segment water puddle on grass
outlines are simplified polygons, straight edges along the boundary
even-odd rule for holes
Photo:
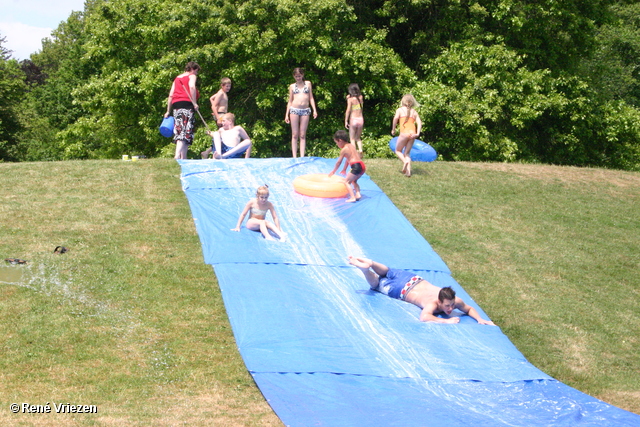
[[[22,282],[24,276],[26,276],[24,273],[23,268],[19,267],[8,267],[0,266],[0,283],[11,284],[18,284]]]

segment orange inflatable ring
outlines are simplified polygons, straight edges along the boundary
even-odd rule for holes
[[[339,198],[347,196],[348,192],[344,180],[345,179],[335,175],[330,177],[326,174],[309,174],[300,176],[294,179],[293,184],[294,190],[301,194],[314,197],[325,198]]]

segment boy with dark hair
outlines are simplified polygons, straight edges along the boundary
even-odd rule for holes
[[[350,141],[348,133],[344,130],[340,130],[335,133],[333,138],[335,143],[341,150],[335,166],[329,174],[330,177],[335,173],[344,159],[347,159],[341,173],[343,175],[346,173],[347,165],[351,166],[351,170],[344,180],[350,197],[345,202],[355,202],[361,198],[360,187],[357,181],[364,173],[366,168],[354,146]]]
[[[458,309],[476,320],[481,325],[495,325],[492,321],[483,319],[477,311],[455,295],[455,291],[450,287],[440,288],[428,282],[419,276],[404,270],[391,269],[383,264],[364,258],[349,256],[349,263],[360,269],[364,275],[372,290],[380,292],[390,297],[409,302],[421,308],[420,321],[426,322],[449,323],[459,323],[459,317],[438,318],[437,314],[451,315],[454,309]]]

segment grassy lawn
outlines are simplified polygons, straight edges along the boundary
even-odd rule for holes
[[[0,319],[2,355],[0,359],[0,425],[25,426],[132,426],[221,425],[273,426],[282,425],[262,397],[239,357],[212,268],[204,263],[187,201],[180,187],[179,166],[172,160],[159,159],[136,162],[106,161],[0,164],[0,259],[14,257],[30,260],[25,266],[0,265]],[[458,163],[415,164],[413,178],[402,177],[397,160],[367,160],[367,171],[449,265],[455,277],[534,365],[563,382],[620,407],[640,414],[640,277],[640,173],[530,165]],[[98,414],[12,414],[8,407],[13,402],[35,405],[71,404],[96,405]],[[65,255],[52,254],[58,244],[70,249]]]

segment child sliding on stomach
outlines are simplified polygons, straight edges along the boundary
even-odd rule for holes
[[[255,199],[251,199],[246,205],[240,216],[236,227],[230,230],[239,232],[242,223],[246,215],[250,212],[250,217],[247,222],[246,227],[251,230],[256,231],[260,231],[266,240],[275,240],[268,231],[273,231],[283,242],[286,238],[286,234],[281,230],[278,218],[272,203],[268,201],[269,195],[268,185],[265,185],[258,188]],[[274,224],[266,220],[267,211],[270,211],[274,221]]]
[[[341,174],[346,174],[347,165],[351,165],[351,170],[344,180],[350,197],[345,202],[355,202],[361,198],[360,187],[356,181],[364,174],[366,168],[353,144],[349,143],[349,136],[345,130],[339,130],[334,135],[334,141],[341,150],[339,157],[334,168],[329,174],[331,177],[337,170],[345,157],[346,161]]]

